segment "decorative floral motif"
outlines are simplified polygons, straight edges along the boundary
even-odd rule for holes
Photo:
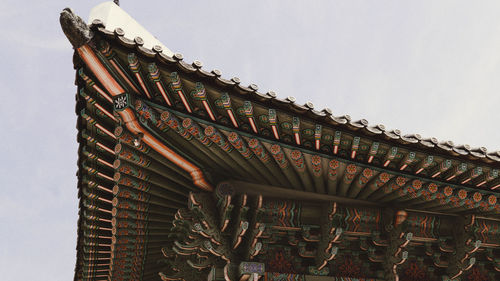
[[[288,122],[282,122],[280,125],[282,129],[287,130],[291,130],[292,128],[292,124]]]
[[[284,273],[295,273],[295,271],[292,264],[289,260],[289,257],[286,257],[286,255],[283,249],[275,249],[271,251],[269,255],[269,259],[266,266],[266,270],[269,272]]]
[[[348,277],[361,277],[362,273],[361,272],[361,267],[353,261],[352,257],[350,256],[345,256],[341,259],[339,259],[339,263],[337,265],[337,270],[335,271],[337,276]]]
[[[323,135],[322,138],[323,141],[328,141],[326,142],[331,141],[333,140],[333,136],[331,135],[330,135],[326,134],[328,135]]]
[[[270,151],[272,155],[275,160],[279,165],[283,169],[288,167],[288,162],[285,158],[284,154],[281,148],[282,147],[277,144],[273,144],[275,145],[272,145]]]
[[[444,194],[447,196],[451,196],[453,194],[453,190],[450,186],[446,186],[444,189]]]
[[[458,193],[458,197],[463,200],[464,199],[467,197],[467,191],[465,189],[461,189]],[[482,197],[481,193],[476,192],[473,196],[474,201],[478,202],[479,201],[483,198]]]
[[[307,137],[313,136],[315,132],[313,131],[315,130],[309,129],[304,129],[303,131],[302,129],[302,134],[305,136],[309,136]]]
[[[336,160],[332,159],[329,163],[329,168],[328,173],[329,179],[335,180],[337,173],[337,169],[339,166],[339,162]]]
[[[434,183],[430,183],[428,187],[428,189],[430,193],[434,193],[437,192],[438,186]]]
[[[346,182],[351,182],[354,178],[356,174],[357,170],[357,169],[356,165],[352,164],[351,164],[346,167]]]
[[[259,159],[265,163],[267,163],[271,160],[270,159],[269,155],[265,152],[263,147],[257,139],[251,139],[248,141],[248,145],[250,148]]]
[[[321,157],[317,155],[313,155],[311,159],[313,174],[317,177],[321,176],[321,167],[322,161]]]
[[[491,280],[488,276],[481,271],[477,266],[474,266],[469,272],[466,276],[465,280],[470,281],[487,281]]]
[[[401,279],[407,281],[416,281],[429,280],[426,270],[420,266],[417,262],[409,262],[403,271],[401,275]]]
[[[293,150],[290,155],[292,160],[296,167],[299,171],[303,171],[305,170],[304,159],[302,153],[298,150]]]
[[[123,95],[118,97],[114,100],[115,108],[116,110],[120,110],[125,108],[127,105],[128,104],[127,97],[126,95]]]

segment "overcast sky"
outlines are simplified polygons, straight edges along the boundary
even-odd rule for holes
[[[350,114],[353,120],[364,118],[372,124],[384,124],[389,129],[399,128],[404,134],[413,133],[473,146],[484,146],[491,151],[500,149],[500,5],[500,1],[481,1],[481,5],[472,6],[473,1],[345,1],[239,1],[147,1],[122,1],[121,6],[173,51],[182,53],[187,61],[200,60],[208,70],[218,68],[226,78],[239,77],[243,84],[257,83],[261,92],[276,91],[280,97],[295,96],[300,104],[311,100],[318,110],[328,106],[338,115]],[[24,1],[0,0],[0,31],[1,53],[0,87],[2,100],[0,106],[0,191],[0,280],[69,280],[74,277],[77,213],[76,166],[77,157],[74,72],[72,65],[72,48],[60,29],[58,18],[61,10],[68,6],[86,20],[91,8],[102,1]]]

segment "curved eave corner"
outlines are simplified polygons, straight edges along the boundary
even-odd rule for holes
[[[99,59],[90,45],[92,38],[92,33],[84,22],[69,9],[65,9],[61,14],[61,24],[64,32],[75,49],[75,51],[86,65],[114,99],[127,93],[125,89],[123,89]],[[181,168],[188,172],[191,176],[194,184],[204,190],[213,191],[213,187],[205,178],[201,169],[190,162],[167,147],[153,136],[138,123],[133,112],[130,108],[120,108],[118,112],[119,115],[126,125],[127,129],[135,135],[141,135],[144,142],[153,149]],[[137,30],[142,36],[150,34],[118,6],[112,2],[106,2],[93,9],[93,17],[97,16],[102,13],[107,21],[116,24],[127,24]],[[118,19],[114,21],[114,13]],[[116,99],[114,103],[116,111]],[[147,34],[143,33],[144,30]]]

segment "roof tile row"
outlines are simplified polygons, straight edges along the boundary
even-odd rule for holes
[[[272,104],[299,114],[304,114],[311,118],[336,125],[344,125],[349,129],[355,131],[360,131],[369,136],[379,135],[388,140],[393,140],[405,145],[419,145],[423,148],[428,149],[434,149],[438,153],[451,154],[458,157],[462,156],[466,156],[474,160],[481,160],[487,162],[493,162],[500,163],[500,151],[490,152],[484,147],[471,148],[469,145],[456,145],[451,141],[443,141],[439,142],[436,138],[423,138],[418,134],[412,134],[402,135],[400,130],[396,129],[392,130],[386,130],[385,126],[381,124],[370,126],[368,121],[364,119],[352,121],[350,115],[334,116],[332,110],[328,108],[319,111],[314,109],[314,104],[311,102],[307,102],[303,105],[297,104],[295,97],[291,96],[281,99],[277,98],[277,94],[271,90],[265,94],[258,92],[258,86],[254,84],[247,86],[242,86],[239,77],[234,77],[228,80],[223,78],[220,70],[215,69],[211,71],[207,71],[203,69],[203,63],[197,60],[190,64],[185,62],[182,54],[177,53],[170,57],[162,52],[162,47],[157,45],[151,49],[143,48],[144,40],[138,36],[132,40],[126,37],[123,29],[117,28],[112,32],[106,30],[100,20],[94,20],[90,26],[90,28],[107,36],[116,38],[119,43],[125,47],[135,49],[143,55],[147,57],[154,58],[168,65],[174,65],[186,73],[191,73],[206,79],[211,79],[216,85],[227,87],[231,87],[243,96],[249,96],[258,101]]]

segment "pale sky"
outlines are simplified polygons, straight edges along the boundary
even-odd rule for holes
[[[295,96],[300,104],[312,100],[317,110],[329,106],[336,115],[349,114],[354,120],[365,118],[372,124],[383,124],[389,129],[400,129],[403,134],[413,133],[473,146],[485,146],[490,152],[500,149],[500,40],[500,1],[481,1],[479,5],[472,5],[473,1],[259,1],[122,1],[121,6],[172,51],[182,53],[188,63],[199,59],[208,70],[218,68],[226,78],[239,77],[243,84],[257,83],[261,92],[276,91],[280,97]],[[75,266],[76,229],[78,205],[76,183],[77,157],[74,72],[72,65],[72,48],[60,29],[58,17],[62,8],[69,7],[86,20],[91,8],[102,1],[24,1],[0,0],[0,34],[2,67],[0,71],[0,85],[2,101],[0,105],[0,199],[0,280],[72,280]]]

